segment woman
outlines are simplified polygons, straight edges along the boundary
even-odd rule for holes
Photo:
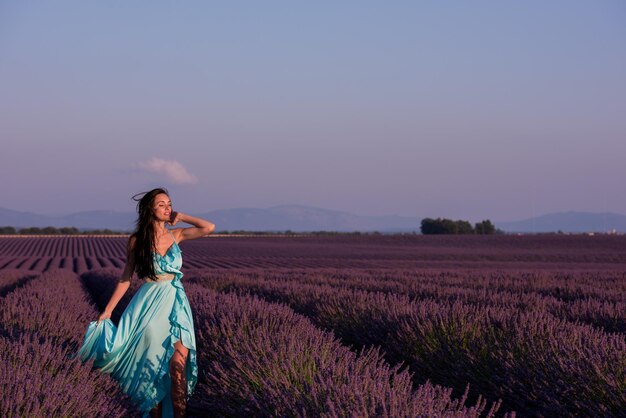
[[[172,204],[166,189],[158,188],[145,193],[137,204],[138,216],[135,230],[129,239],[127,247],[127,262],[123,273],[106,307],[97,320],[90,323],[78,354],[83,361],[94,358],[94,366],[111,375],[119,382],[124,392],[132,398],[145,416],[182,417],[186,411],[186,397],[192,394],[197,383],[196,344],[192,313],[181,280],[182,252],[177,244],[183,241],[200,238],[213,232],[215,227],[213,223],[172,210]],[[117,327],[109,320],[114,308],[128,289],[134,272],[144,281],[124,311]],[[167,230],[166,224],[173,226],[179,222],[186,222],[196,227]]]

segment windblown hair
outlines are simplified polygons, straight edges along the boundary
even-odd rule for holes
[[[135,237],[135,244],[133,249],[133,253],[135,266],[135,271],[140,278],[155,280],[155,273],[153,257],[153,252],[157,251],[154,239],[155,234],[154,227],[154,216],[152,210],[154,199],[158,194],[164,193],[169,196],[168,191],[164,188],[156,188],[147,192],[138,193],[131,198],[137,202],[137,208],[138,216],[135,229],[131,235]],[[137,197],[143,194],[142,198]]]

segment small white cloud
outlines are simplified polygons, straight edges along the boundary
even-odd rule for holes
[[[148,161],[143,161],[136,163],[136,166],[148,172],[159,173],[165,176],[170,181],[176,184],[193,184],[198,182],[198,178],[190,173],[176,160],[169,161],[154,157]]]

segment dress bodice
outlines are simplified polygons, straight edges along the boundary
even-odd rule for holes
[[[178,245],[170,229],[170,234],[172,234],[173,242],[171,246],[168,249],[164,256],[162,256],[156,251],[153,252],[153,261],[155,273],[157,275],[170,275],[174,274],[177,278],[181,278],[183,274],[180,270],[182,266],[182,251]]]

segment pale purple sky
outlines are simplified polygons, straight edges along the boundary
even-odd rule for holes
[[[444,216],[465,219],[515,220],[551,212],[573,210],[626,213],[626,115],[626,5],[623,1],[429,2],[209,2],[201,1],[167,2],[1,1],[0,12],[0,207],[46,214],[60,214],[92,209],[135,210],[131,195],[162,184],[169,189],[176,209],[196,213],[215,209],[300,204],[370,215]]]

